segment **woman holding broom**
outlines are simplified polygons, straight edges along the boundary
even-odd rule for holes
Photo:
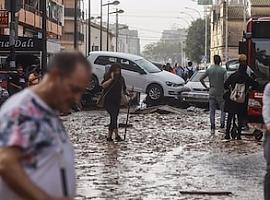
[[[107,112],[109,113],[110,117],[110,122],[108,134],[107,139],[107,141],[113,141],[113,133],[115,133],[115,140],[118,141],[123,141],[123,140],[120,136],[118,130],[118,117],[121,104],[121,99],[123,99],[123,96],[128,94],[127,91],[125,81],[121,73],[121,66],[117,64],[112,64],[112,65],[109,70],[108,73],[105,74],[104,79],[102,83],[104,97],[104,106]]]

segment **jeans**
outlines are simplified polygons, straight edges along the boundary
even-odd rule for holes
[[[215,117],[216,111],[218,108],[219,107],[221,111],[220,126],[223,127],[225,126],[225,119],[226,115],[224,111],[224,100],[222,98],[218,99],[214,97],[210,97],[209,100],[210,116],[211,130],[215,130],[216,129],[215,122]]]
[[[270,200],[270,137],[269,133],[267,133],[265,134],[264,149],[264,156],[267,163],[267,167],[266,172],[264,183],[264,199],[266,200]]]

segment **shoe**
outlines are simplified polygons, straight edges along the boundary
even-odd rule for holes
[[[231,138],[229,134],[226,134],[225,136],[225,140],[230,140]]]
[[[211,134],[212,136],[215,135],[215,129],[211,129]]]
[[[110,137],[108,137],[106,138],[107,142],[113,142],[113,139]]]
[[[237,136],[236,140],[237,139],[238,140],[242,140],[241,136]]]
[[[120,136],[116,136],[115,140],[118,142],[124,141]]]

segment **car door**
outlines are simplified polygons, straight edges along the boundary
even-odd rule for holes
[[[141,74],[144,72],[138,65],[131,61],[126,59],[120,58],[118,60],[119,63],[122,67],[122,74],[125,80],[127,87],[129,90],[133,88],[134,88],[134,91],[139,92],[145,92],[147,76],[147,74]]]

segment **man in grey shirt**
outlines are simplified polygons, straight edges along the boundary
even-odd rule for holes
[[[205,88],[209,89],[209,103],[210,113],[211,131],[211,135],[215,134],[216,125],[215,127],[215,115],[216,111],[219,107],[221,111],[220,128],[224,129],[225,125],[225,120],[224,105],[224,101],[223,97],[224,93],[224,83],[227,77],[227,73],[226,69],[225,69],[220,66],[221,62],[221,59],[219,55],[215,55],[214,58],[214,65],[207,69],[200,79],[200,80],[202,84]],[[210,86],[210,88],[205,84],[204,79],[208,77],[209,78]]]
[[[266,87],[264,92],[263,103],[263,116],[266,127],[266,131],[264,145],[264,156],[266,160],[267,164],[267,172],[265,176],[264,189],[264,194],[265,200],[270,200],[270,82]]]

